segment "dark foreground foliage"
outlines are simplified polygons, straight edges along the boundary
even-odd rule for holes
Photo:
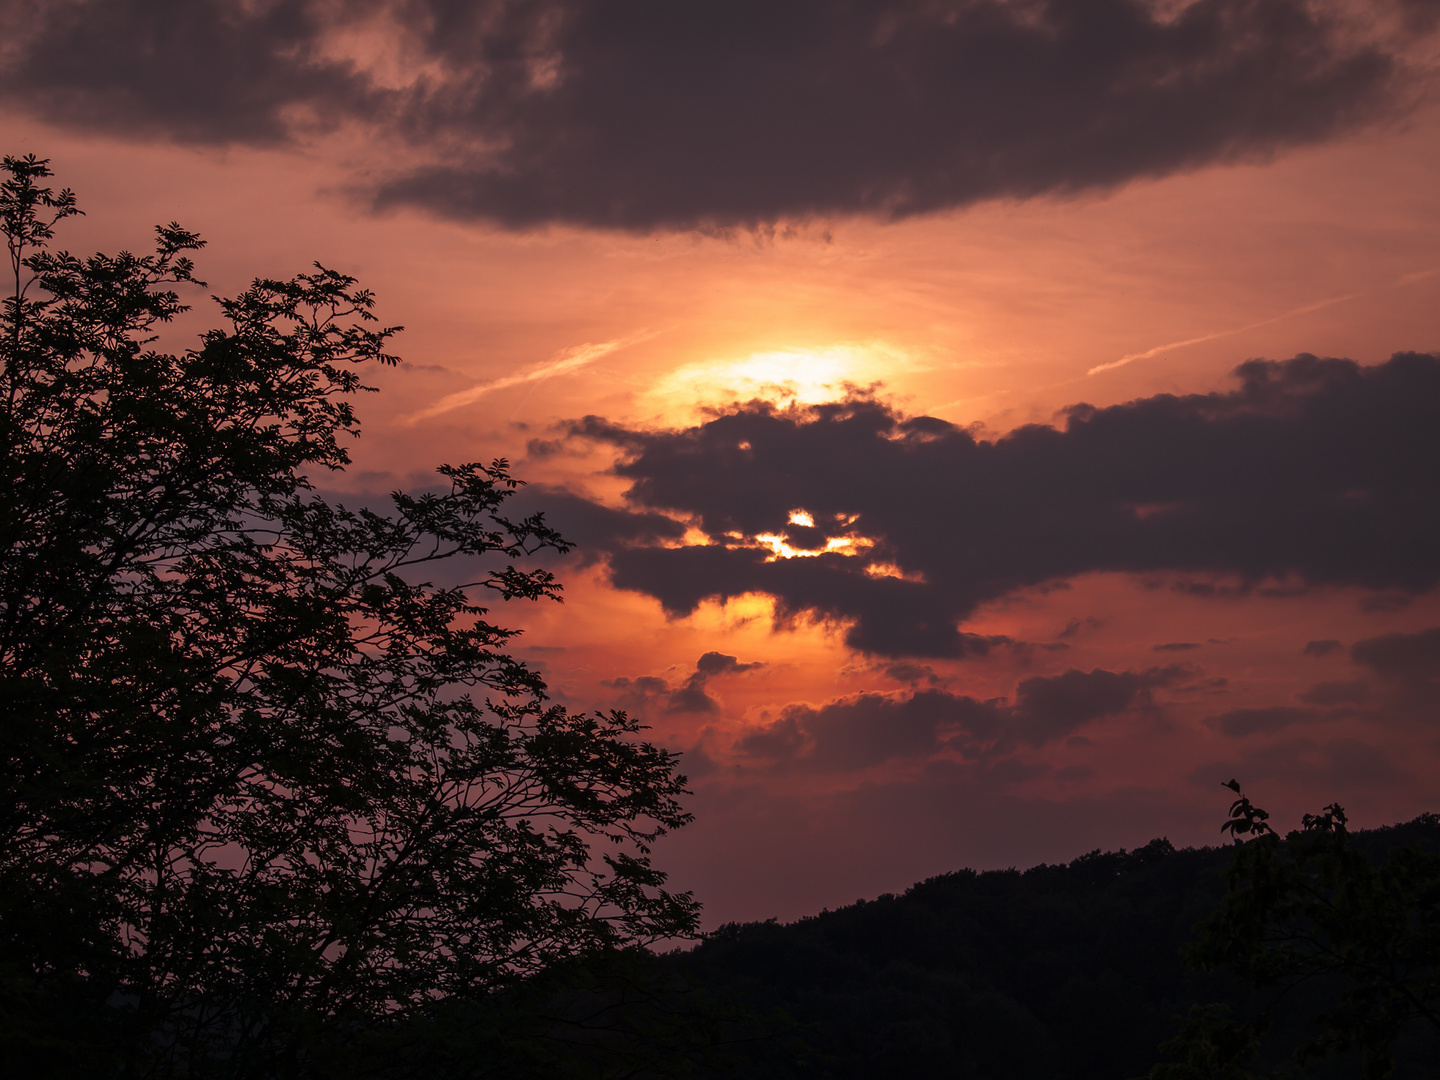
[[[674,754],[644,741],[625,714],[581,715],[549,703],[540,676],[508,651],[516,632],[490,620],[494,604],[559,598],[559,585],[532,556],[569,547],[541,518],[506,514],[517,482],[502,461],[441,466],[433,490],[346,506],[322,496],[316,482],[347,467],[365,366],[395,363],[368,291],[325,267],[285,280],[257,279],[240,296],[217,300],[217,324],[180,351],[164,351],[185,292],[200,288],[190,256],[203,242],[175,224],[158,228],[154,254],[79,257],[51,247],[55,226],[79,212],[73,194],[49,188],[44,160],[6,157],[0,165],[0,222],[10,259],[0,307],[0,1075],[261,1078],[424,1062],[421,1032],[460,1031],[461,1002],[490,1000],[510,1010],[578,961],[693,932],[698,905],[671,891],[648,857],[653,838],[688,821]],[[564,1021],[584,1006],[572,991]]]
[[[1202,1066],[1167,1074],[1194,1080],[1242,1076],[1357,1077],[1362,1063],[1354,1050],[1296,1065],[1293,1051],[1326,1033],[1313,1019],[1345,1000],[1351,985],[1337,972],[1275,982],[1254,992],[1223,963],[1206,972],[1186,963],[1181,952],[1197,941],[1197,924],[1220,923],[1232,860],[1249,846],[1177,850],[1161,838],[1136,851],[1095,852],[1063,865],[981,873],[962,871],[926,880],[906,891],[781,926],[773,922],[726,926],[689,954],[665,961],[776,1024],[774,1037],[729,1048],[745,1060],[713,1074],[789,1080],[934,1077],[1009,1080],[1121,1080],[1146,1074],[1161,1056],[1156,1047],[1173,1040],[1173,1055],[1217,1044],[1247,1069]],[[1355,856],[1377,866],[1398,850],[1440,852],[1440,821],[1428,815],[1404,825],[1352,834]],[[1402,1024],[1394,1048],[1394,1077],[1419,1080],[1440,1074],[1440,1043],[1423,1023]],[[1183,1016],[1190,1038],[1175,1040]],[[1258,1053],[1246,1058],[1247,1041],[1257,1043]]]
[[[1226,877],[1228,889],[1221,908],[1204,923],[1200,939],[1185,950],[1192,964],[1207,971],[1226,970],[1269,997],[1270,1004],[1246,1018],[1231,1017],[1221,1005],[1193,1009],[1181,1034],[1168,1048],[1183,1058],[1180,1064],[1156,1068],[1150,1080],[1201,1080],[1209,1075],[1244,1080],[1250,1075],[1242,1068],[1257,1052],[1285,997],[1319,995],[1320,1007],[1309,1015],[1311,1030],[1294,1051],[1300,1066],[1333,1055],[1357,1056],[1363,1080],[1381,1080],[1394,1072],[1397,1047],[1414,1028],[1440,1037],[1440,852],[1415,843],[1393,846],[1382,855],[1349,831],[1347,815],[1338,803],[1302,818],[1301,828],[1281,837],[1233,779],[1226,784],[1237,795],[1223,829],[1238,842]]]

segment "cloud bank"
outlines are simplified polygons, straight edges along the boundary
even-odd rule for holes
[[[1374,29],[1389,22],[1407,24],[1406,43],[1427,30],[1420,2],[1368,0],[1358,17],[1301,0],[1197,0],[1181,5],[1130,0],[748,0],[678,4],[656,0],[361,0],[343,5],[317,0],[0,0],[0,92],[8,102],[65,125],[203,144],[276,144],[355,124],[405,149],[389,156],[407,165],[355,181],[375,207],[405,207],[521,228],[557,222],[631,230],[741,227],[816,215],[864,213],[892,218],[961,206],[983,199],[1078,192],[1224,161],[1258,158],[1403,111],[1416,77],[1400,55],[1405,44]]]
[[[1238,387],[1222,394],[1155,396],[1105,408],[1071,406],[1061,426],[1027,425],[991,442],[933,417],[908,417],[873,399],[789,409],[753,402],[686,429],[636,430],[591,417],[570,424],[570,437],[611,442],[623,452],[615,471],[630,481],[628,510],[594,508],[572,495],[560,509],[591,558],[605,557],[615,586],[655,596],[673,616],[691,612],[703,601],[759,592],[773,597],[780,620],[809,616],[848,624],[846,642],[858,651],[890,657],[952,657],[982,654],[999,642],[959,629],[978,605],[1011,592],[1092,572],[1161,573],[1191,592],[1357,587],[1399,604],[1440,582],[1440,356],[1406,353],[1374,366],[1304,355],[1283,362],[1251,361],[1237,369]],[[1409,664],[1421,645],[1374,645],[1356,659],[1379,670]],[[680,520],[702,530],[707,542],[682,545]],[[1313,642],[1307,651],[1324,656],[1328,642]]]
[[[1056,676],[1034,676],[1019,681],[1013,703],[1001,698],[983,701],[937,689],[922,690],[901,696],[867,693],[817,706],[795,704],[785,708],[778,719],[744,736],[737,745],[742,754],[784,766],[826,771],[852,771],[897,758],[925,757],[942,749],[952,749],[968,760],[988,760],[1013,754],[1021,746],[1036,748],[1066,736],[1087,723],[1149,704],[1149,689],[1172,684],[1187,672],[1174,666],[1138,672],[1082,671],[1073,669]]]

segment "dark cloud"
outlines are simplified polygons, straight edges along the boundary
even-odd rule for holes
[[[1383,689],[1387,711],[1395,717],[1405,717],[1432,726],[1440,717],[1440,626],[1412,633],[1393,633],[1357,642],[1351,648],[1352,660],[1376,673]]]
[[[705,691],[706,678],[703,673],[698,672],[688,677],[681,685],[670,693],[665,702],[665,710],[670,713],[707,714],[717,714],[721,711],[719,702]]]
[[[1393,633],[1357,642],[1351,649],[1352,658],[1358,663],[1368,667],[1383,676],[1409,682],[1440,682],[1440,626],[1414,633]]]
[[[709,543],[667,547],[647,542],[614,545],[608,554],[614,584],[655,596],[672,615],[689,613],[704,599],[768,593],[782,621],[806,615],[850,623],[845,641],[858,650],[891,657],[983,655],[998,642],[959,631],[958,624],[985,601],[1091,571],[1223,576],[1228,596],[1280,580],[1288,594],[1321,585],[1420,593],[1440,580],[1440,356],[1400,354],[1374,367],[1304,355],[1285,362],[1250,361],[1237,369],[1240,386],[1229,393],[1150,397],[1106,408],[1072,407],[1062,428],[1029,425],[989,442],[934,417],[908,418],[871,398],[789,410],[754,402],[683,430],[633,431],[593,418],[574,424],[574,436],[612,441],[625,452],[616,472],[631,481],[628,497],[635,509],[681,516],[707,534]],[[851,536],[856,550],[782,559],[749,537],[782,532],[795,509],[805,509],[828,536]],[[1399,664],[1412,646],[1378,639],[1357,647],[1356,660],[1373,665]]]
[[[923,690],[899,699],[871,693],[821,706],[792,705],[785,709],[780,719],[744,737],[738,748],[749,756],[789,763],[797,761],[817,770],[852,771],[898,757],[921,757],[936,751],[942,724],[984,729],[1000,727],[996,703],[981,703],[969,698],[957,698],[943,691]]]
[[[206,143],[268,143],[295,136],[297,129],[354,121],[411,146],[415,165],[370,190],[376,203],[523,227],[558,221],[627,229],[751,226],[788,218],[856,212],[895,217],[963,205],[979,199],[1073,192],[1222,161],[1262,158],[1279,148],[1318,140],[1403,108],[1411,83],[1397,49],[1373,33],[1391,0],[1371,0],[1367,34],[1301,0],[1196,0],[1182,6],[1138,0],[730,0],[702,3],[577,0],[286,0],[0,0],[8,37],[0,88],[12,102],[66,124]],[[378,78],[365,68],[365,53],[388,54],[393,70]]]
[[[605,552],[630,544],[640,544],[648,547],[680,540],[685,534],[684,524],[662,514],[650,512],[639,513],[605,506],[563,489],[540,484],[530,484],[520,489],[506,504],[505,513],[514,520],[538,513],[543,514],[545,522],[574,546],[582,562],[591,562]]]
[[[746,735],[737,746],[741,752],[758,759],[824,771],[853,771],[893,759],[924,757],[948,746],[971,760],[1005,757],[1021,746],[1037,747],[1063,738],[1085,724],[1149,703],[1149,689],[1171,684],[1184,672],[1175,667],[1138,672],[1068,671],[1060,675],[1028,677],[1018,684],[1013,704],[1002,698],[981,700],[936,689],[917,690],[902,696],[868,693],[827,703],[819,707],[799,704],[786,707],[777,720]]]
[[[1153,651],[1168,652],[1172,652],[1189,651],[1201,648],[1202,644],[1190,642],[1174,642],[1154,645]]]
[[[1318,658],[1322,658],[1340,652],[1344,646],[1337,640],[1329,639],[1313,640],[1307,643],[1302,651],[1304,655]]]
[[[668,680],[658,676],[622,677],[601,681],[601,685],[609,687],[619,692],[616,704],[627,711],[645,715],[651,708],[657,708],[666,713],[684,713],[700,715],[712,715],[720,713],[720,703],[705,691],[705,677],[697,673],[689,676],[677,686],[672,687]]]
[[[740,663],[737,657],[710,650],[702,655],[697,662],[697,673],[707,677],[724,674],[739,673],[763,667],[763,662]]]
[[[700,656],[695,671],[673,688],[666,679],[653,676],[644,676],[634,679],[622,677],[611,680],[603,680],[601,684],[622,691],[622,704],[628,709],[642,711],[657,703],[666,713],[683,713],[700,715],[717,714],[721,711],[721,703],[707,692],[708,680],[717,676],[742,673],[765,666],[763,662],[740,663],[737,657],[711,651]]]
[[[930,666],[907,661],[899,661],[882,666],[881,670],[889,677],[897,682],[914,685],[925,682],[932,686],[936,686],[941,682],[940,678]]]
[[[346,116],[373,115],[386,97],[348,63],[328,57],[323,50],[323,36],[334,27],[338,7],[309,0],[274,0],[259,3],[213,0],[0,0],[0,29],[8,39],[0,72],[0,95],[57,122],[105,132],[164,137],[184,142],[270,144],[290,140],[301,126],[334,124]]]
[[[782,217],[854,212],[899,216],[965,204],[980,199],[1102,187],[1212,161],[1267,154],[1280,146],[1321,138],[1392,106],[1397,62],[1383,50],[1361,45],[1297,0],[1198,0],[1169,21],[1135,0],[1052,0],[1033,4],[875,0],[616,5],[597,1],[533,5],[530,35],[555,62],[556,83],[541,92],[517,57],[504,78],[468,84],[457,122],[504,144],[500,153],[426,166],[381,187],[380,205],[405,204],[519,225],[558,220],[624,228],[749,225]],[[457,67],[489,45],[475,20],[458,31],[453,21],[429,45]]]
[[[624,676],[606,680],[601,680],[601,685],[624,691],[632,691],[645,696],[651,696],[666,692],[669,688],[668,680],[653,676],[641,676],[633,679]]]
[[[1258,734],[1270,734],[1296,725],[1327,719],[1330,715],[1317,710],[1288,706],[1277,706],[1265,708],[1240,708],[1206,719],[1206,723],[1232,737],[1240,737]]]
[[[1231,737],[1273,733],[1291,727],[1355,716],[1386,724],[1433,723],[1435,708],[1440,705],[1440,627],[1420,631],[1393,633],[1357,642],[1350,651],[1354,663],[1370,669],[1373,677],[1326,681],[1315,684],[1296,696],[1303,705],[1235,709],[1205,721]],[[1327,648],[1320,653],[1325,656],[1336,650]]]
[[[1096,719],[1125,711],[1142,699],[1150,688],[1172,684],[1188,672],[1183,668],[1172,665],[1140,672],[1116,673],[1098,669],[1087,673],[1074,669],[1053,677],[1040,676],[1023,679],[1018,685],[1010,722],[1011,729],[1020,740],[1032,746],[1038,746],[1069,734],[1077,728]]]

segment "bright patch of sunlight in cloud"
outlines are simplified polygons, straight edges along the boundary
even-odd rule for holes
[[[916,572],[906,572],[894,563],[871,563],[866,565],[865,572],[870,577],[884,577],[924,584],[926,579],[923,574]]]
[[[753,538],[757,543],[770,549],[772,553],[765,561],[770,562],[783,558],[814,557],[824,554],[837,553],[849,556],[858,555],[863,550],[873,545],[873,541],[860,537],[828,537],[825,548],[816,550],[798,549],[791,546],[784,537],[776,534],[758,534]]]
[[[682,366],[659,379],[646,393],[643,400],[665,412],[760,399],[783,404],[813,404],[844,399],[849,386],[865,387],[886,380],[897,372],[915,369],[907,353],[878,342],[803,349],[786,349],[753,353],[741,358],[697,362]]]

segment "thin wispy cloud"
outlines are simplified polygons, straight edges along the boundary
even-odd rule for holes
[[[1404,275],[1391,285],[1392,288],[1411,284],[1430,279],[1440,275],[1440,266],[1422,271]]]
[[[1323,300],[1296,308],[1276,316],[1241,326],[1157,346],[1145,351],[1124,356],[1117,360],[1090,368],[1086,374],[1091,376],[1125,366],[1135,361],[1149,359],[1169,351],[1234,335],[1260,328],[1357,298],[1364,293],[1357,292]]]
[[[1138,353],[1126,355],[1114,361],[1092,367],[1085,373],[1091,376],[1122,367],[1136,361],[1149,359],[1166,352],[1250,331],[1313,312],[1367,295],[1364,290],[1329,298],[1295,308],[1275,316],[1241,326],[1187,339],[1164,344]],[[1440,275],[1440,268],[1433,268],[1404,275],[1376,291],[1386,291],[1412,284]]]
[[[405,426],[412,426],[419,422],[471,404],[494,392],[527,383],[534,383],[556,376],[570,373],[587,366],[602,357],[656,336],[660,331],[645,331],[628,337],[597,343],[588,342],[562,350],[550,360],[533,366],[518,373],[484,383],[444,396],[426,408],[401,418],[400,423]]]

